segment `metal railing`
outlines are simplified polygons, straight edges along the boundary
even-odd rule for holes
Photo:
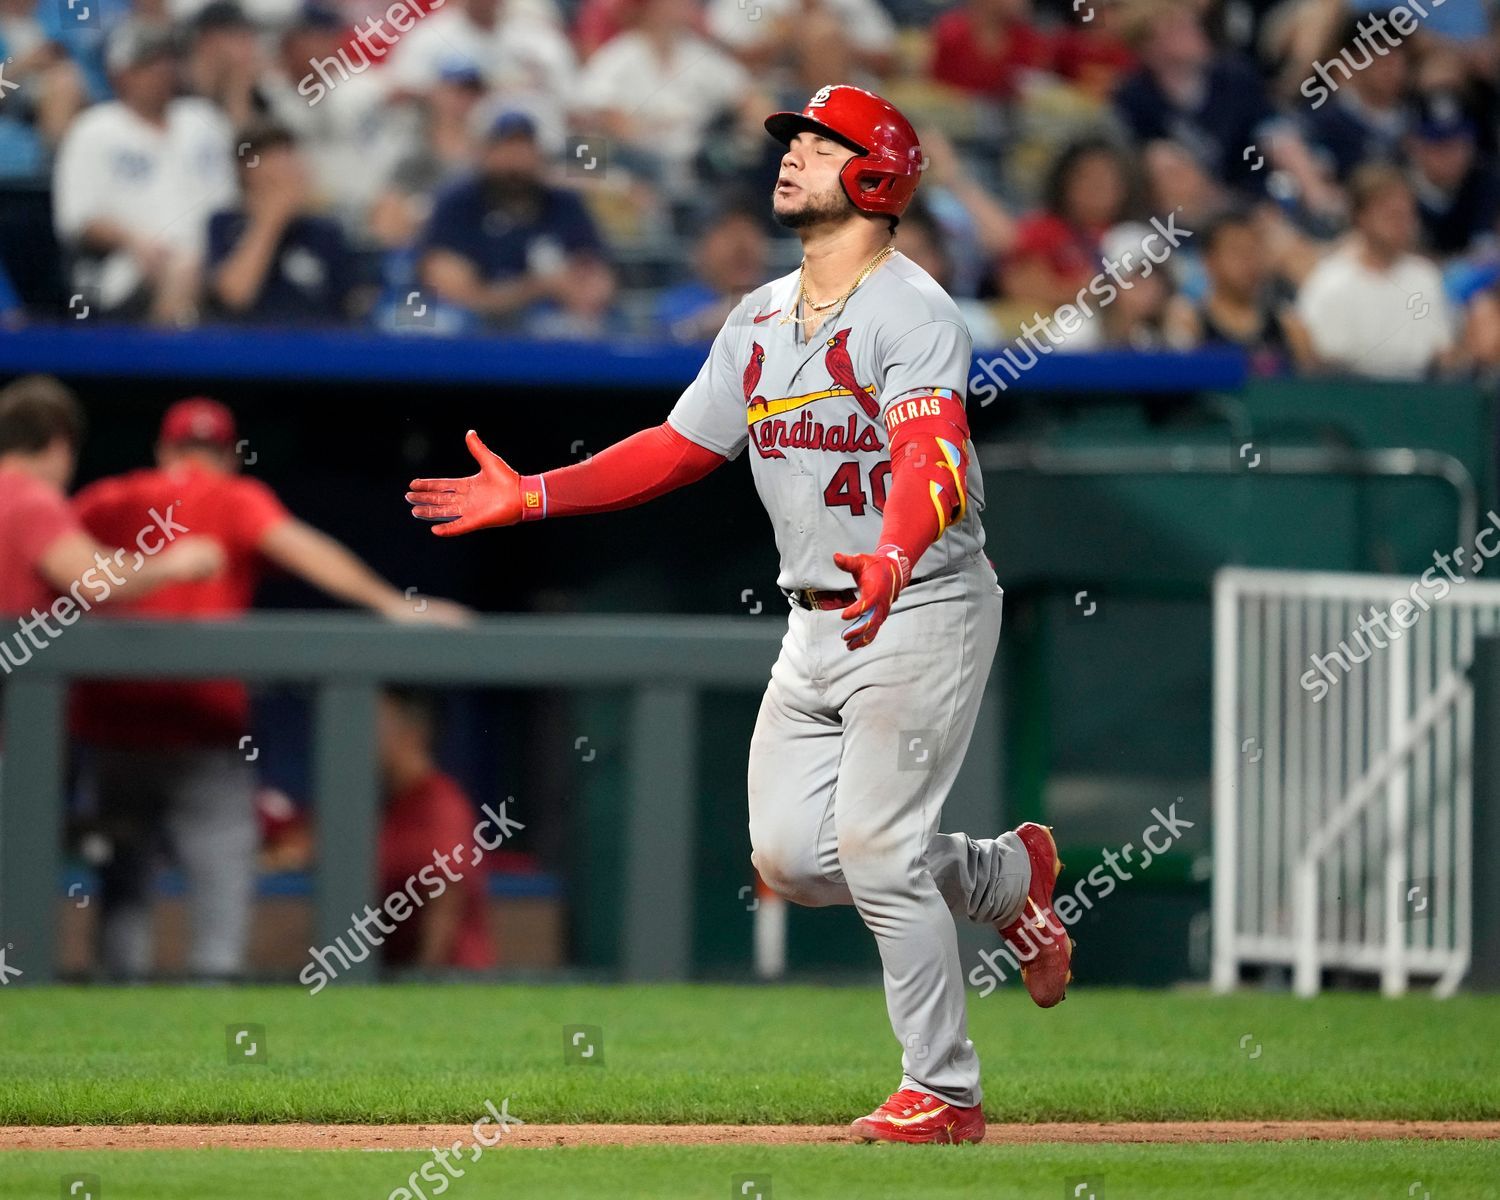
[[[1238,458],[1219,448],[1185,443],[1169,447],[1147,446],[1053,447],[1039,442],[980,444],[976,449],[978,462],[986,472],[1029,473],[1055,477],[1208,475],[1318,477],[1429,479],[1446,484],[1456,495],[1458,545],[1471,543],[1478,526],[1480,496],[1471,474],[1459,459],[1444,452],[1400,447],[1364,449],[1337,447],[1262,446],[1268,451],[1263,462],[1257,452],[1253,458]]]
[[[623,971],[635,979],[685,978],[691,962],[698,715],[704,689],[759,691],[765,686],[785,626],[780,621],[741,617],[516,616],[489,618],[457,631],[396,626],[359,615],[256,615],[234,623],[86,620],[67,629],[9,675],[3,687],[3,758],[0,762],[0,941],[15,944],[10,964],[23,970],[25,983],[52,979],[67,740],[65,706],[69,681],[80,679],[240,678],[252,683],[303,683],[314,692],[313,796],[319,829],[315,929],[320,945],[331,944],[366,903],[375,902],[377,781],[374,731],[377,690],[383,684],[541,688],[625,688],[631,690],[624,837]],[[373,960],[348,972],[347,978],[368,978]]]
[[[1463,580],[1438,599],[1435,586],[1399,576],[1233,569],[1219,571],[1214,586],[1214,987],[1221,992],[1237,986],[1243,965],[1290,967],[1298,994],[1316,995],[1326,968],[1379,975],[1385,995],[1405,993],[1413,974],[1432,978],[1439,996],[1452,995],[1469,968],[1472,942],[1472,821],[1474,702],[1469,675],[1476,639],[1500,628],[1500,584]],[[1402,627],[1398,638],[1355,633],[1372,606]]]

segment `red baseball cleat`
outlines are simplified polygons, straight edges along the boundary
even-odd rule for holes
[[[1022,965],[1021,974],[1030,996],[1039,1007],[1051,1008],[1066,998],[1066,986],[1072,980],[1071,963],[1073,943],[1051,907],[1054,885],[1062,867],[1050,828],[1027,821],[1014,830],[1027,849],[1032,867],[1032,876],[1025,905],[1020,916],[1008,926],[998,929]]]
[[[980,1107],[960,1108],[927,1093],[905,1088],[894,1094],[872,1113],[853,1122],[850,1128],[854,1140],[865,1142],[884,1141],[889,1142],[951,1144],[981,1142],[985,1132],[985,1121]]]

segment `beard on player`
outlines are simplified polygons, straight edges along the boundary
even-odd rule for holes
[[[802,230],[822,223],[837,224],[860,212],[850,201],[840,182],[836,181],[822,191],[811,194],[799,186],[800,199],[795,195],[783,203],[773,190],[772,214],[775,221],[787,229]]]

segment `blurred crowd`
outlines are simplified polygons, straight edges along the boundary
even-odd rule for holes
[[[795,243],[770,224],[768,194],[780,151],[760,122],[834,81],[877,89],[914,119],[928,159],[917,203],[897,229],[897,244],[959,297],[978,347],[1002,345],[1036,322],[1064,349],[1244,347],[1258,371],[1326,371],[1399,379],[1500,371],[1500,41],[1490,0],[957,0],[207,0],[0,0],[0,178],[5,189],[48,187],[63,290],[100,317],[167,324],[360,325],[427,336],[501,329],[543,338],[624,334],[691,342],[707,339],[746,290],[796,263]],[[0,311],[12,322],[67,315],[36,312],[0,278]],[[1063,337],[1052,315],[1072,306]]]

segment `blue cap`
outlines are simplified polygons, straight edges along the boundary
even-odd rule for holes
[[[486,84],[485,75],[479,64],[468,58],[455,58],[444,61],[439,70],[439,78],[442,82],[466,84],[483,88]]]
[[[1423,141],[1439,141],[1459,137],[1473,138],[1476,134],[1475,125],[1470,118],[1460,97],[1450,92],[1434,92],[1421,97],[1418,102],[1416,134]]]
[[[301,8],[293,23],[294,27],[307,29],[334,30],[342,31],[351,27],[330,0],[309,0]]]
[[[535,119],[530,113],[517,109],[506,109],[498,113],[492,121],[487,131],[487,140],[502,140],[514,137],[523,137],[536,141],[538,131]]]

